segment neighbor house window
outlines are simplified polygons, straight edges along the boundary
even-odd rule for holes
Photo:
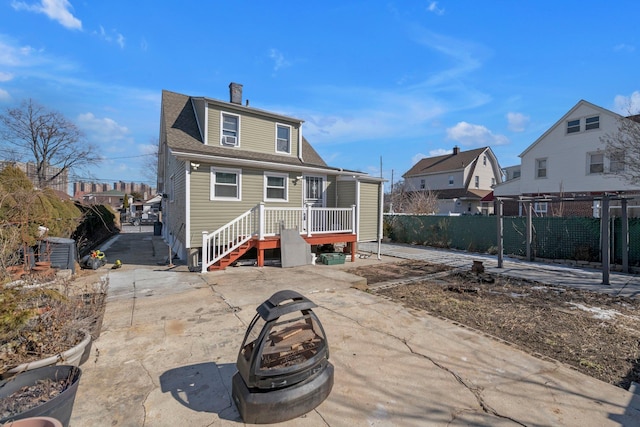
[[[585,123],[585,130],[599,129],[599,116],[592,116],[594,117],[590,117],[586,118]]]
[[[264,174],[265,189],[265,193],[264,197],[266,201],[287,201],[288,199],[287,185],[288,181],[288,174],[268,173]]]
[[[600,174],[604,172],[604,153],[588,153],[589,161],[589,174]]]
[[[624,150],[617,150],[612,153],[609,162],[609,171],[612,173],[616,173],[623,172],[625,168],[624,155]]]
[[[221,144],[227,146],[239,146],[239,126],[240,118],[239,116],[226,113],[221,113],[221,117],[222,127],[221,133],[222,135]]]
[[[534,211],[536,214],[543,215],[547,213],[547,207],[548,209],[547,202],[535,202],[534,205]]]
[[[487,158],[485,154],[483,157],[483,165],[486,166],[487,162]]]
[[[426,187],[426,181],[425,179],[421,179],[420,182],[420,189],[425,189]]]
[[[478,188],[479,188],[479,185],[480,181],[479,176],[475,176],[475,187]]]
[[[449,185],[453,185],[454,183],[454,179],[453,175],[449,175],[448,183]]]
[[[576,119],[578,120],[571,120],[567,122],[567,133],[573,133],[580,132],[580,119]]]
[[[521,176],[521,171],[518,169],[513,171],[513,179],[518,178]]]
[[[547,176],[547,159],[536,159],[536,166],[535,177],[538,178],[546,178]]]
[[[494,179],[492,176],[491,181],[491,187],[494,187],[496,183],[495,177]]]
[[[286,125],[278,124],[276,127],[276,152],[291,154],[291,127]]]
[[[240,186],[241,180],[241,171],[236,169],[226,169],[211,167],[211,194],[210,196],[211,200],[241,200]]]

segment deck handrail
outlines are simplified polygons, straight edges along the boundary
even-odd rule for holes
[[[202,273],[206,272],[208,268],[241,246],[255,236],[262,241],[266,237],[279,235],[282,226],[289,229],[297,228],[300,233],[309,237],[315,234],[342,233],[357,233],[356,205],[346,208],[331,208],[307,206],[298,208],[286,207],[266,207],[263,202],[211,233],[202,231]]]

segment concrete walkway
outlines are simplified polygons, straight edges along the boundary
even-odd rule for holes
[[[335,386],[326,401],[305,416],[277,425],[284,426],[381,426],[640,426],[640,397],[629,392],[581,374],[557,362],[537,358],[477,332],[353,288],[358,278],[346,272],[348,268],[398,260],[390,257],[361,259],[344,265],[285,268],[269,267],[239,267],[203,275],[187,272],[185,266],[169,267],[162,265],[166,246],[159,237],[144,233],[136,236],[120,235],[106,252],[110,260],[121,259],[123,268],[96,272],[110,281],[110,290],[101,336],[94,342],[90,358],[82,367],[83,372],[70,426],[234,426],[243,424],[231,399],[231,379],[242,338],[257,306],[279,289],[294,289],[317,303],[316,312],[327,334],[331,361],[335,367]],[[390,251],[407,251],[412,248],[386,247]],[[424,256],[425,252],[407,253],[405,257]],[[455,258],[439,252],[443,260]]]

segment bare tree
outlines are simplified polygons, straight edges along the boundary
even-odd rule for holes
[[[636,185],[640,184],[640,114],[633,115],[631,114],[627,117],[619,117],[617,124],[617,128],[613,131],[607,133],[599,139],[606,144],[605,155],[609,160],[609,169],[608,173],[613,174],[622,178],[628,183],[632,185]]]
[[[155,187],[157,182],[158,164],[159,155],[158,154],[159,150],[158,139],[159,138],[155,137],[151,138],[149,142],[150,146],[155,146],[154,150],[146,155],[142,164],[143,172],[144,176],[153,182],[152,186]]]
[[[30,99],[25,101],[18,108],[8,108],[5,114],[0,115],[0,135],[2,139],[1,144],[11,144],[12,148],[6,147],[7,152],[11,152],[16,160],[32,161],[36,164],[37,185],[42,188],[48,187],[58,177],[66,171],[81,169],[99,162],[98,152],[95,148],[83,140],[83,135],[76,125],[65,118],[61,113],[48,109]]]
[[[407,191],[403,180],[394,185],[394,187],[389,195],[389,201],[390,205],[389,209],[396,213],[431,214],[437,211],[438,203],[437,194],[431,190],[413,191]]]

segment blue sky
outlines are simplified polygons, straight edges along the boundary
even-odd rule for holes
[[[91,172],[96,181],[150,181],[140,170],[158,137],[161,89],[228,101],[228,83],[242,83],[249,105],[303,119],[305,136],[330,165],[379,175],[382,157],[384,178],[398,180],[419,158],[447,153],[457,144],[463,150],[491,145],[502,167],[519,164],[519,154],[582,99],[619,113],[640,107],[640,33],[633,23],[640,12],[638,1],[483,1],[326,1],[320,2],[206,1],[159,2],[155,1],[3,0],[0,4],[0,109],[14,107],[28,97],[65,115],[82,129],[88,141],[100,146],[106,161]]]

